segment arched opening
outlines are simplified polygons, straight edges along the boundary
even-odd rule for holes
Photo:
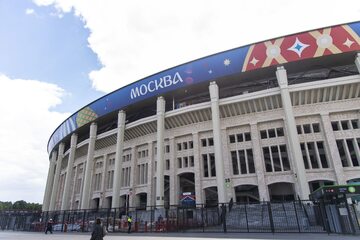
[[[315,181],[310,181],[309,184],[310,193],[311,193],[321,187],[324,186],[334,185],[335,184],[334,181],[322,180],[313,180]]]
[[[281,182],[279,183],[275,183],[268,185],[268,188],[270,197],[270,201],[291,201],[295,200],[295,194],[294,187],[292,183]]]
[[[217,187],[209,187],[204,189],[205,195],[205,206],[208,207],[213,207],[218,205],[218,194]]]
[[[147,202],[147,193],[140,193],[136,195],[136,209],[141,210],[146,210]]]
[[[241,185],[234,187],[236,199],[237,204],[238,203],[254,203],[259,202],[259,195],[258,186],[254,185]]]
[[[93,200],[92,198],[91,205],[91,209],[99,209],[100,198],[94,198]]]
[[[179,175],[179,200],[180,200],[179,204],[183,206],[195,206],[196,202],[195,195],[195,177],[194,173],[184,173]]]

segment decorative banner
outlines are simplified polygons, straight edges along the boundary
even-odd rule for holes
[[[242,47],[219,53],[190,62],[161,72],[145,78],[119,89],[95,101],[73,115],[62,123],[55,131],[52,135],[48,143],[48,153],[64,138],[80,127],[95,120],[99,117],[103,116],[114,111],[118,111],[129,105],[178,89],[191,85],[245,72],[276,65],[329,55],[339,54],[347,52],[354,52],[360,50],[360,22],[353,23],[342,25],[296,34],[266,41]]]

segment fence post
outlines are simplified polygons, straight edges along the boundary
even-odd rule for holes
[[[301,231],[299,223],[298,216],[296,208],[296,204],[295,201],[293,202],[295,214],[298,227],[299,234]]]
[[[65,219],[66,212],[64,209],[62,219],[61,232],[63,232],[64,231],[64,227]]]
[[[82,210],[84,211],[83,214],[82,224],[83,228],[82,226],[82,232],[86,231],[85,230],[85,220],[86,210]]]
[[[202,224],[203,232],[205,232],[205,228],[204,215],[204,206],[205,205],[201,204],[201,212]]]
[[[226,207],[224,203],[222,203],[221,207],[222,211],[221,215],[223,223],[223,228],[225,234],[227,232],[226,219]]]
[[[271,230],[272,234],[273,233],[275,232],[273,219],[272,215],[271,204],[270,202],[267,202],[269,217],[270,224]]]
[[[246,222],[247,228],[247,232],[249,232],[248,216],[247,215],[247,204],[246,203],[244,204],[245,208],[245,212]]]

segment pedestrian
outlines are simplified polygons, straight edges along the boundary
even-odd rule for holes
[[[97,220],[96,218],[96,222],[93,228],[93,229],[90,240],[103,240],[103,236],[104,237],[106,233],[105,234],[104,229],[101,225],[101,220],[98,218]]]
[[[52,234],[53,234],[52,229],[53,231],[53,221],[54,220],[50,219],[47,224],[45,232],[46,235],[48,231]]]
[[[127,218],[128,226],[128,233],[129,235],[131,231],[132,219],[131,215],[130,214]]]

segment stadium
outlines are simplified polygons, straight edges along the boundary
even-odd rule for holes
[[[300,199],[309,199],[309,194],[320,187],[330,185],[343,185],[360,181],[360,21],[290,35],[248,45],[201,58],[160,72],[119,89],[89,104],[65,120],[52,134],[48,143],[48,150],[50,163],[43,204],[43,211],[49,211],[131,207],[138,209],[145,209],[150,206],[163,206],[197,204],[209,206],[232,201],[236,203],[256,203],[264,201],[288,201]]]

